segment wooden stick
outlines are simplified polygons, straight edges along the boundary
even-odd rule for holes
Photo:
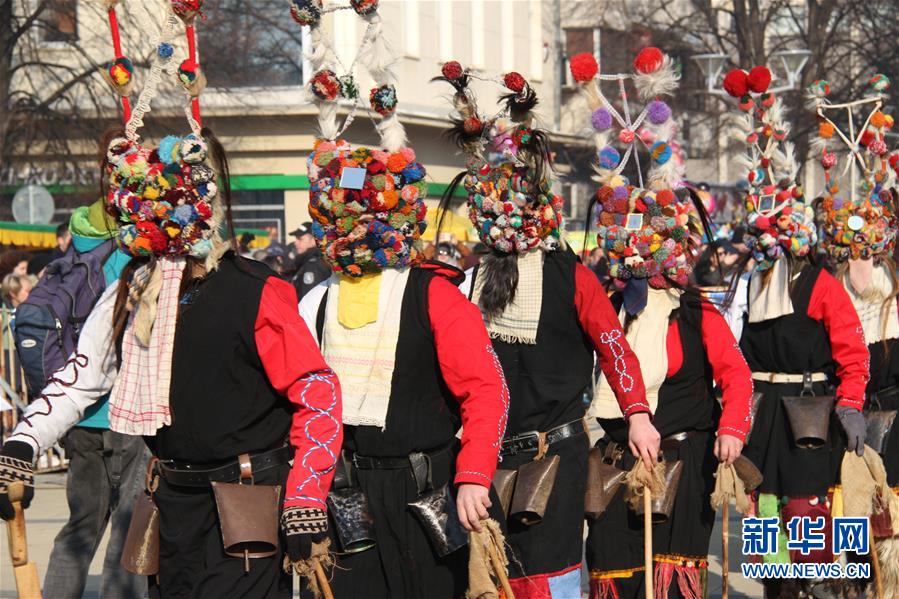
[[[493,568],[499,580],[505,596],[505,599],[516,599],[510,585],[505,566],[499,556],[496,548],[492,542],[488,544],[488,550]]]
[[[18,597],[22,599],[41,599],[41,592],[36,565],[28,561],[27,541],[23,508],[21,503],[25,490],[24,482],[16,481],[8,484],[7,493],[14,510],[14,518],[7,523],[10,554],[14,572]]]
[[[653,561],[652,532],[652,494],[649,486],[643,486],[643,493],[644,521],[644,537],[645,597],[647,599],[653,599]]]
[[[729,538],[729,501],[725,500],[722,507],[722,599],[728,599],[729,552],[729,548],[728,544]]]
[[[880,563],[875,540],[873,529],[869,526],[870,548],[870,552],[872,560],[872,565],[876,587],[877,599],[884,599],[883,586]]]
[[[335,599],[327,576],[322,567],[320,562],[316,560],[315,565],[315,574],[319,587],[322,591],[325,599]]]

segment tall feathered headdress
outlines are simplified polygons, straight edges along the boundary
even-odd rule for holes
[[[454,60],[443,65],[441,79],[451,84],[455,90],[453,105],[456,112],[449,134],[466,155],[467,163],[464,185],[468,195],[469,217],[484,244],[502,254],[520,254],[535,249],[555,249],[561,245],[563,199],[552,192],[552,166],[547,134],[534,126],[532,111],[538,102],[537,93],[519,73],[511,72],[503,76],[502,85],[507,91],[502,95],[503,111],[488,120],[478,115],[476,99],[468,86],[471,73]]]
[[[352,0],[351,7],[367,24],[356,58],[349,69],[343,69],[336,54],[320,28],[320,20],[327,11],[317,0],[295,0],[290,11],[299,24],[311,27],[312,46],[307,55],[315,72],[309,84],[310,96],[319,109],[320,135],[308,160],[310,184],[310,213],[313,219],[313,234],[326,259],[335,271],[357,276],[387,268],[405,267],[423,258],[421,236],[426,226],[426,172],[412,148],[406,146],[405,131],[396,114],[397,101],[395,64],[398,58],[383,34],[383,25],[374,0]],[[360,103],[360,94],[352,71],[357,61],[365,66],[375,83],[368,96],[370,108],[381,117],[376,126],[380,136],[381,148],[353,147],[340,137],[351,123]],[[349,101],[350,113],[342,126],[337,123],[338,100]]]
[[[683,166],[674,154],[676,125],[670,106],[662,99],[676,90],[679,80],[672,59],[655,47],[642,49],[634,61],[634,74],[599,74],[599,64],[591,53],[583,53],[570,57],[571,74],[587,100],[597,153],[595,168],[600,185],[594,199],[597,216],[597,242],[610,264],[610,275],[614,285],[625,292],[626,310],[633,315],[645,306],[649,286],[660,289],[687,284],[693,260],[689,245],[692,204],[683,183]],[[621,101],[620,109],[604,94],[601,86],[602,81],[615,82]],[[633,82],[643,106],[632,114],[633,103],[628,100],[626,83]],[[632,160],[637,181],[630,181],[623,173]],[[648,155],[649,169],[644,175],[640,162],[640,154]]]
[[[739,161],[746,169],[749,189],[746,199],[748,235],[744,238],[755,260],[757,270],[767,270],[786,251],[799,258],[807,255],[817,240],[813,211],[805,202],[802,189],[796,181],[798,167],[794,154],[793,144],[787,140],[790,130],[782,100],[769,90],[772,75],[767,67],[757,66],[748,71],[733,69],[725,77],[723,84],[725,91],[737,100],[742,114],[737,120],[737,138],[746,145],[747,152]]]
[[[895,213],[895,189],[899,152],[888,152],[886,133],[894,126],[893,117],[882,110],[885,100],[884,94],[889,87],[889,81],[884,75],[876,75],[870,80],[867,92],[862,98],[845,103],[833,104],[828,101],[829,86],[826,81],[815,81],[808,90],[808,98],[819,119],[817,135],[812,142],[813,149],[819,156],[824,172],[824,189],[820,209],[824,215],[822,244],[830,256],[839,262],[851,259],[867,259],[892,254],[897,232],[897,219]],[[845,111],[849,131],[843,131],[837,123],[838,115]],[[852,109],[859,109],[864,120],[859,123]],[[839,155],[842,151],[846,153],[842,168]]]

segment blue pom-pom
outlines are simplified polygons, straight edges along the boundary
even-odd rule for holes
[[[176,162],[177,156],[176,148],[182,139],[177,136],[171,135],[165,137],[160,141],[158,151],[159,157],[162,162],[166,164],[172,164]]]
[[[406,168],[401,171],[401,176],[405,179],[406,183],[413,183],[422,179],[425,174],[425,169],[419,162],[415,162],[409,164]]]
[[[172,45],[165,42],[161,42],[157,47],[157,53],[159,57],[165,59],[170,58],[173,54],[174,50]]]
[[[620,156],[617,150],[609,145],[600,150],[599,155],[599,163],[601,168],[608,169],[613,169],[618,166],[620,160]]]

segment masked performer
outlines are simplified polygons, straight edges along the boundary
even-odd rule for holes
[[[208,129],[200,129],[198,103],[193,100],[192,135],[164,137],[156,148],[144,146],[135,132],[163,74],[170,71],[172,33],[177,20],[170,15],[146,86],[123,134],[103,145],[102,176],[108,210],[120,220],[119,247],[133,257],[120,280],[103,294],[84,325],[75,352],[30,407],[0,453],[0,511],[5,518],[12,516],[6,484],[18,480],[28,485],[26,505],[33,494],[32,460],[77,423],[92,404],[110,391],[110,429],[144,437],[154,456],[154,500],[159,512],[159,568],[152,591],[162,597],[291,597],[291,579],[282,569],[282,546],[294,562],[309,556],[313,537],[326,531],[326,497],[341,439],[339,385],[297,312],[295,290],[261,265],[240,259],[218,235],[230,213],[228,167],[222,148]],[[252,534],[226,549],[231,527],[245,530],[251,521]],[[180,68],[201,79],[196,62],[189,58]],[[239,501],[247,488],[263,502]],[[218,491],[229,492],[228,510],[223,510]],[[279,516],[284,541],[278,543]]]
[[[334,273],[329,281],[311,290],[302,300],[301,312],[318,334],[324,355],[340,378],[344,389],[344,457],[331,496],[339,556],[332,581],[335,596],[343,598],[463,597],[468,583],[466,529],[479,529],[491,503],[488,494],[507,417],[508,391],[479,314],[454,284],[463,273],[445,265],[423,261],[421,235],[425,229],[425,170],[405,142],[405,133],[395,113],[396,100],[392,70],[381,65],[392,62],[379,34],[380,22],[376,12],[366,12],[366,38],[374,45],[360,48],[360,60],[376,80],[369,96],[371,108],[383,116],[378,124],[382,148],[356,147],[333,137],[339,130],[335,118],[336,96],[326,92],[337,79],[337,62],[315,23],[311,38],[319,60],[311,88],[318,101],[322,135],[309,159],[310,201],[313,235]],[[349,73],[341,76],[343,97],[356,100]],[[461,443],[455,437],[462,425]]]
[[[645,575],[654,576],[656,597],[703,597],[710,539],[715,516],[709,501],[718,460],[731,464],[739,455],[749,429],[752,386],[749,370],[722,315],[688,283],[696,253],[696,241],[707,231],[708,218],[699,198],[690,195],[671,151],[675,127],[669,106],[659,98],[674,91],[678,81],[672,60],[655,48],[646,48],[637,56],[634,75],[603,75],[620,84],[632,79],[641,98],[649,103],[633,117],[625,94],[623,113],[614,109],[599,85],[597,60],[588,52],[571,57],[571,71],[590,105],[599,161],[597,171],[602,185],[594,199],[598,213],[598,245],[610,263],[610,285],[622,303],[621,315],[627,340],[639,358],[648,404],[654,415],[653,423],[661,435],[661,452],[666,464],[676,467],[665,493],[668,519],[652,528],[653,573],[644,573],[643,522],[629,508],[624,485],[599,490],[608,494],[602,514],[588,504],[590,522],[586,555],[591,578],[590,597],[642,598]],[[636,460],[626,452],[626,424],[607,376],[597,384],[591,414],[597,416],[606,436],[598,442],[596,451],[608,466],[630,471]],[[649,148],[650,166],[644,182],[637,151],[641,147]],[[630,165],[639,184],[631,184],[623,174]],[[723,391],[720,406],[712,389],[713,381]],[[623,159],[612,136],[623,146]],[[598,477],[587,485],[600,484]],[[632,132],[639,127],[641,138]]]
[[[899,289],[893,257],[898,224],[896,217],[896,170],[899,166],[899,152],[888,153],[885,134],[892,124],[892,117],[882,112],[888,80],[881,74],[873,78],[864,97],[849,103],[848,115],[852,122],[851,132],[862,124],[855,117],[865,120],[865,127],[859,129],[859,145],[847,155],[850,174],[838,164],[837,153],[845,149],[847,135],[835,121],[835,115],[843,116],[847,109],[842,105],[833,108],[827,101],[828,84],[820,81],[809,89],[819,118],[818,134],[813,144],[820,157],[825,176],[824,195],[820,202],[820,216],[823,221],[822,243],[834,268],[835,276],[844,286],[861,321],[864,336],[871,357],[866,409],[868,432],[866,443],[882,456],[887,484],[893,487],[892,512],[899,508],[899,428],[894,421],[899,402],[899,307],[896,300]],[[899,536],[899,527],[893,527],[889,516],[871,518],[880,558],[885,597],[899,594]]]
[[[771,76],[766,67],[754,67],[749,73],[736,69],[726,75],[723,87],[738,100],[742,112],[739,136],[748,146],[747,244],[755,264],[749,284],[748,314],[740,345],[753,373],[756,391],[762,394],[750,440],[743,453],[758,466],[764,477],[758,500],[759,516],[779,518],[782,529],[795,516],[824,517],[827,547],[804,555],[799,551],[788,552],[785,535],[779,540],[777,554],[765,556],[764,561],[831,562],[834,558],[830,541],[832,496],[844,451],[863,451],[866,425],[861,412],[868,375],[868,354],[858,317],[843,286],[813,261],[811,250],[817,237],[811,208],[804,203],[802,189],[795,183],[796,167],[791,144],[784,140],[789,132],[781,100],[767,91]],[[763,581],[770,596],[798,596],[798,586],[809,587],[811,581]]]
[[[650,463],[658,449],[658,436],[651,423],[639,368],[607,296],[593,273],[579,262],[562,240],[562,198],[551,193],[551,165],[545,132],[533,128],[531,111],[538,101],[535,92],[518,72],[504,75],[506,113],[485,123],[477,113],[474,97],[467,86],[470,75],[456,61],[444,64],[441,77],[456,89],[454,103],[459,118],[452,133],[468,156],[468,171],[462,175],[468,195],[469,215],[482,241],[492,250],[474,271],[470,294],[481,312],[509,384],[511,400],[508,433],[502,444],[500,471],[494,483],[509,514],[507,523],[512,556],[512,588],[517,598],[580,596],[584,497],[589,440],[586,431],[584,394],[590,387],[595,354],[629,423],[631,449]]]

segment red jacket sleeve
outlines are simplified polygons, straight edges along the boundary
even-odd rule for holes
[[[509,395],[502,369],[486,331],[480,311],[448,280],[438,276],[432,279],[428,293],[428,311],[442,375],[450,390],[460,402],[463,429],[461,442],[462,446],[456,461],[455,484],[472,483],[489,487],[497,465],[498,455],[508,419]]]
[[[341,408],[341,397],[338,379],[325,362],[310,332],[298,313],[296,293],[292,285],[270,276],[264,287],[255,325],[255,340],[258,354],[271,384],[280,393],[286,396],[295,407],[290,434],[290,441],[295,451],[293,466],[288,476],[284,507],[311,507],[326,509],[325,501],[332,481],[336,459],[342,443]]]
[[[822,270],[812,291],[807,313],[810,318],[823,322],[829,336],[832,356],[837,366],[836,373],[840,383],[837,389],[837,406],[847,406],[862,410],[865,399],[864,395],[869,376],[869,354],[858,315],[844,287],[829,273]]]
[[[594,273],[578,262],[575,268],[575,305],[581,327],[591,340],[598,357],[599,364],[615,395],[625,418],[640,412],[651,413],[650,409],[645,397],[646,393],[638,360],[627,342],[617,315],[605,291]]]
[[[727,323],[716,307],[707,301],[702,301],[702,340],[715,383],[722,392],[722,414],[719,421],[718,435],[729,435],[734,436],[745,442],[751,426],[751,406],[753,387],[751,372]]]

